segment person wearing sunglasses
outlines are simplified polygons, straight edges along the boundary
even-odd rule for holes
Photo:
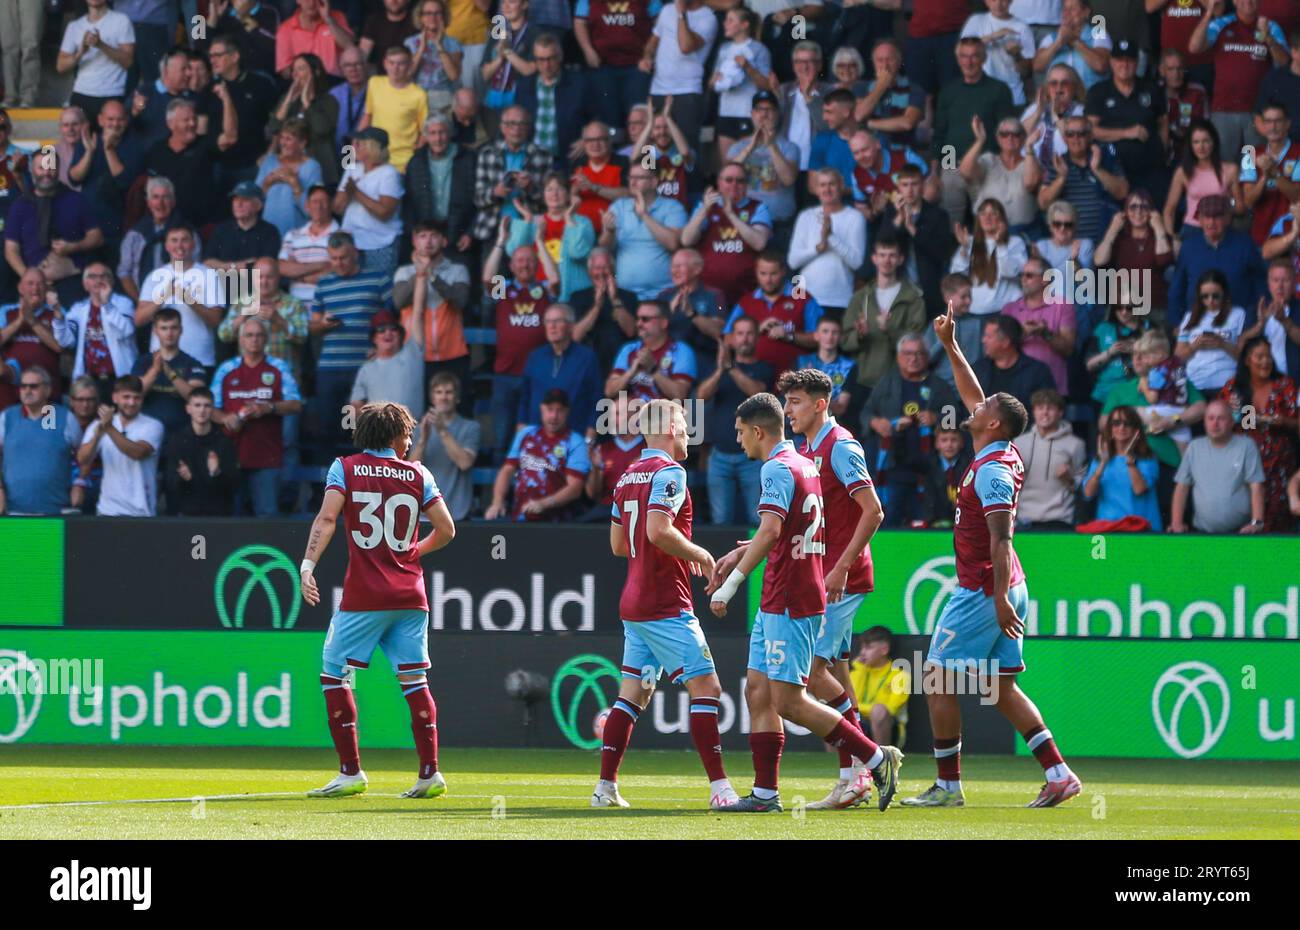
[[[1090,270],[1093,265],[1094,243],[1092,239],[1080,237],[1077,233],[1077,211],[1069,202],[1062,200],[1051,204],[1045,213],[1050,236],[1037,240],[1034,244],[1035,251],[1047,262],[1049,268],[1061,275],[1064,281],[1075,280],[1078,272]]]
[[[0,307],[0,359],[16,370],[37,366],[47,372],[53,381],[52,397],[57,401],[62,395],[60,378],[60,355],[62,348],[52,328],[62,315],[56,295],[49,291],[50,283],[39,267],[32,266],[27,268],[19,280],[19,302]],[[18,401],[17,378],[11,383],[0,383],[0,410]]]
[[[1065,121],[1066,155],[1054,155],[1046,169],[1045,180],[1038,193],[1038,205],[1044,210],[1058,200],[1067,200],[1077,211],[1076,235],[1096,242],[1101,238],[1112,215],[1129,192],[1130,184],[1111,144],[1101,145],[1094,141],[1092,124],[1084,115],[1070,117]]]
[[[1135,274],[1150,282],[1145,310],[1163,317],[1168,298],[1165,271],[1174,261],[1172,239],[1160,213],[1154,209],[1154,202],[1148,192],[1140,189],[1133,192],[1126,199],[1123,210],[1115,214],[1102,240],[1097,244],[1093,257],[1094,265],[1099,268],[1112,268],[1127,272],[1131,281]]]
[[[1035,195],[1042,180],[1041,166],[1036,158],[1027,156],[1025,128],[1015,116],[1005,117],[996,127],[997,153],[985,151],[988,131],[979,116],[972,119],[974,141],[959,165],[961,176],[972,190],[975,202],[981,203],[990,198],[1000,201],[1006,209],[1008,221],[1013,232],[1023,232],[1036,221],[1039,211]]]
[[[73,483],[68,456],[80,447],[82,430],[77,420],[65,406],[51,403],[51,377],[44,368],[34,365],[22,369],[18,381],[19,403],[0,412],[0,514],[57,514],[69,507],[79,507],[84,499],[85,488]]]
[[[1227,277],[1215,268],[1206,271],[1197,279],[1194,302],[1176,333],[1175,356],[1186,365],[1189,378],[1198,389],[1208,396],[1218,394],[1225,384],[1235,375],[1240,351],[1238,344],[1245,322],[1245,311],[1233,303]]]

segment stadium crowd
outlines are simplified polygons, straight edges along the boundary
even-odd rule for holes
[[[1290,533],[1300,515],[1296,373],[1300,372],[1300,4],[1293,0],[805,0],[335,0],[89,0],[67,16],[55,67],[75,78],[53,142],[33,151],[14,144],[10,109],[37,102],[41,3],[5,4],[0,152],[0,444],[3,514],[209,515],[310,513],[332,458],[347,449],[357,404],[398,401],[419,421],[412,453],[431,469],[456,519],[607,520],[614,483],[641,447],[627,412],[651,397],[682,400],[696,435],[688,467],[713,523],[756,522],[759,468],[736,445],[732,411],[791,367],[819,367],[837,386],[831,411],[863,439],[890,526],[946,526],[970,451],[951,374],[929,321],[952,306],[961,344],[986,390],[1014,393],[1033,416],[1019,443],[1027,471],[1017,519],[1023,528]]]

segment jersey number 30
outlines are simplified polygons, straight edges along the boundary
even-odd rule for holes
[[[363,507],[357,518],[369,532],[363,533],[360,529],[351,531],[352,540],[360,549],[374,549],[383,541],[394,551],[403,552],[408,549],[418,526],[419,503],[411,494],[400,493],[386,498],[378,491],[353,491],[351,495],[353,502]],[[399,539],[396,534],[397,512],[402,507],[410,511],[404,536]],[[382,523],[377,512],[382,505],[383,511]]]

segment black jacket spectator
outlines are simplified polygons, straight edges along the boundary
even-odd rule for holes
[[[946,310],[939,281],[946,273],[957,244],[947,212],[937,204],[923,200],[920,212],[916,222],[917,234],[914,239],[903,224],[895,225],[897,210],[892,202],[888,203],[880,220],[870,231],[870,241],[875,242],[882,232],[887,232],[898,240],[905,256],[915,259],[918,278],[916,282],[922,290],[928,319],[932,319]]]
[[[205,259],[229,262],[267,257],[275,260],[280,252],[281,237],[278,229],[266,220],[260,218],[247,230],[241,228],[235,218],[229,218],[217,225],[213,230],[206,244],[204,254]]]
[[[463,235],[472,235],[475,216],[474,194],[476,155],[474,150],[458,145],[451,169],[451,198],[446,210],[447,240],[452,248]],[[434,220],[436,216],[432,175],[426,148],[420,147],[406,165],[405,192],[402,206],[405,229],[409,232],[416,223]]]
[[[999,368],[991,357],[986,357],[974,362],[972,367],[980,383],[987,395],[1002,392],[1010,393],[1023,403],[1026,409],[1032,413],[1031,396],[1040,389],[1055,389],[1055,382],[1049,368],[1041,362],[1028,356],[1021,352],[1008,368]]]
[[[211,132],[208,136],[198,136],[180,152],[172,151],[165,137],[152,146],[146,155],[145,168],[150,175],[166,177],[171,181],[176,192],[177,208],[180,214],[193,223],[202,226],[215,221],[223,195],[217,189],[213,169],[221,153]]]
[[[239,481],[239,464],[234,445],[219,426],[213,423],[207,435],[195,435],[192,424],[188,423],[172,436],[167,446],[164,470],[167,514],[173,516],[231,516],[233,512],[233,496]],[[210,475],[208,465],[209,452],[216,452],[219,465],[217,476]],[[181,462],[185,463],[191,475],[190,481],[182,480],[177,470]]]
[[[555,91],[556,138],[557,146],[554,163],[557,170],[566,170],[569,165],[569,153],[575,141],[580,137],[583,126],[596,115],[592,102],[591,92],[583,72],[567,70],[561,72]],[[538,75],[519,77],[517,84],[516,102],[527,110],[535,126],[538,106],[537,97]]]

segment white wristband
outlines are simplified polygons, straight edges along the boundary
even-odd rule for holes
[[[734,596],[746,576],[737,569],[734,568],[726,580],[714,593],[711,598],[712,603],[720,601],[726,604]]]
[[[304,558],[300,565],[300,574],[313,572],[316,565],[316,561]]]

